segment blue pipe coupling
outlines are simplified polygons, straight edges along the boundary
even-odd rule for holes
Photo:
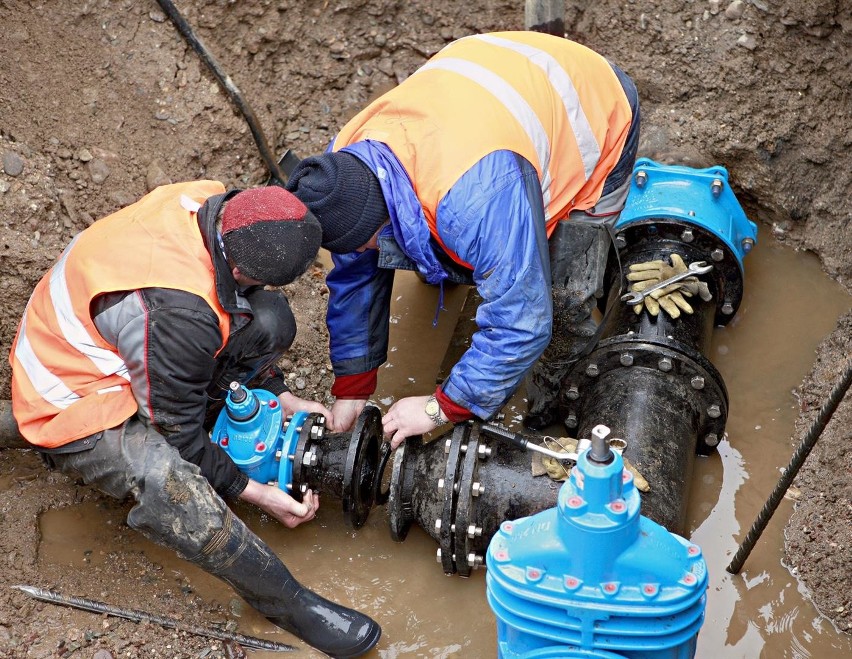
[[[716,236],[734,255],[741,270],[744,256],[755,246],[757,238],[757,225],[747,218],[729,183],[727,170],[721,166],[699,169],[677,165],[664,165],[647,158],[641,158],[635,164],[630,188],[625,207],[620,216],[615,228],[617,232],[634,222],[651,219],[663,219],[706,230]]]
[[[640,514],[640,496],[631,473],[625,469],[621,455],[607,448],[606,453],[589,449],[579,455],[577,463],[559,493],[556,507],[513,521],[504,521],[490,542],[487,554],[487,599],[497,619],[498,656],[508,659],[542,657],[625,657],[634,659],[693,658],[699,630],[703,622],[706,602],[707,572],[700,548]],[[606,426],[598,426],[592,432],[607,432]]]

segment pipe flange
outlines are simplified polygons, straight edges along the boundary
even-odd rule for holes
[[[440,496],[443,503],[438,532],[438,538],[441,550],[441,562],[444,573],[450,575],[456,573],[456,562],[453,525],[455,521],[455,512],[459,486],[458,477],[462,454],[461,447],[467,443],[471,427],[467,424],[458,424],[453,431],[447,456],[444,475],[442,480]]]
[[[744,282],[744,274],[737,256],[726,243],[713,232],[697,224],[661,218],[632,221],[617,233],[616,245],[620,253],[627,251],[634,256],[643,252],[646,248],[656,256],[661,251],[676,252],[682,254],[687,262],[702,260],[715,265],[710,275],[715,285],[715,325],[725,325],[734,317],[742,301]]]
[[[478,565],[471,563],[470,557],[477,555],[471,545],[468,532],[470,527],[475,525],[475,517],[474,510],[477,499],[473,493],[473,485],[477,480],[478,451],[481,425],[474,423],[467,441],[467,449],[463,458],[459,483],[459,489],[455,515],[454,530],[454,543],[456,555],[455,563],[459,575],[467,578]]]
[[[375,489],[379,451],[379,445],[382,439],[381,411],[377,408],[368,404],[364,409],[357,420],[347,454],[343,476],[343,491],[342,502],[345,523],[354,529],[358,529],[365,523],[374,502]]]
[[[310,413],[304,420],[295,448],[292,453],[293,457],[293,464],[292,489],[289,493],[295,499],[301,502],[303,493],[303,486],[311,482],[311,475],[315,469],[320,468],[322,452],[317,440],[318,436],[315,428],[325,428],[324,415],[317,413]],[[312,451],[317,457],[316,461],[309,458]],[[289,455],[282,455],[281,460],[290,459]]]
[[[617,369],[645,369],[662,372],[668,377],[679,379],[683,386],[688,386],[697,400],[700,407],[697,427],[698,439],[695,451],[701,455],[708,455],[715,451],[719,440],[723,436],[727,418],[729,402],[724,380],[711,362],[697,351],[691,356],[660,343],[651,342],[640,336],[636,338],[622,335],[602,341],[596,349],[583,360],[574,365],[565,378],[561,396],[561,405],[566,411],[565,417],[577,424],[585,395],[595,391],[594,383],[603,375]],[[624,365],[624,354],[630,355],[629,366]]]
[[[420,450],[423,438],[419,435],[407,438],[394,452],[392,473],[389,487],[387,508],[390,532],[392,539],[397,542],[404,541],[414,519],[412,503],[410,497],[413,487],[411,470],[406,470],[406,458],[409,453],[415,457]]]

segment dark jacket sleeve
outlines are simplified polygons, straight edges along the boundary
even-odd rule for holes
[[[207,389],[213,373],[216,353],[221,345],[222,339],[216,314],[202,298],[186,292],[166,289],[144,289],[124,297],[122,316],[114,318],[112,325],[119,328],[115,340],[120,354],[128,366],[131,378],[131,385],[139,407],[138,415],[167,439],[187,461],[197,465],[216,491],[223,497],[235,498],[245,489],[248,479],[221,448],[212,442],[203,427],[207,402]],[[103,314],[98,324],[99,330],[109,314],[118,315],[114,309]]]

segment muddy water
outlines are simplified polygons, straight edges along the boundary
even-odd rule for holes
[[[850,307],[850,298],[820,271],[816,258],[765,241],[747,258],[745,296],[740,312],[729,327],[716,330],[710,357],[724,377],[731,401],[727,440],[721,442],[718,455],[697,461],[687,526],[691,539],[702,546],[710,572],[706,621],[699,635],[698,656],[718,659],[752,657],[852,657],[852,639],[835,631],[819,614],[781,562],[784,529],[792,503],[784,500],[739,576],[731,576],[724,570],[800,439],[792,435],[798,404],[792,392],[810,368],[817,343],[832,330],[838,316]],[[481,657],[496,656],[495,622],[485,600],[484,574],[481,570],[468,579],[444,576],[435,558],[437,546],[420,528],[413,526],[404,544],[391,541],[384,508],[374,509],[365,527],[353,533],[342,522],[339,502],[326,499],[316,522],[290,531],[243,506],[237,512],[277,551],[300,580],[323,594],[364,610],[382,623],[384,631],[377,656]],[[390,363],[380,371],[378,402],[385,407],[401,396],[430,392],[455,323],[466,290],[449,290],[437,329],[431,326],[438,294],[408,274],[398,278],[392,319]],[[42,562],[71,565],[83,570],[116,549],[103,539],[104,512],[91,505],[47,513],[42,520]],[[139,537],[131,550],[145,552],[170,575],[182,571],[200,597],[229,603],[231,609],[242,613],[239,632],[290,643],[293,638],[276,631],[215,579]],[[524,403],[518,398],[507,407],[507,419],[519,419]],[[116,507],[109,522],[120,523],[122,511]],[[265,659],[281,655],[255,651],[251,656]],[[164,587],[174,588],[174,582],[164,580]]]

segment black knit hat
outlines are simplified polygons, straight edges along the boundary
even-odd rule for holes
[[[388,212],[379,181],[367,165],[354,155],[343,152],[334,152],[304,159],[298,164],[287,182],[286,188],[298,197],[318,219],[323,231],[322,246],[334,253],[349,253],[364,245],[388,218]]]
[[[272,186],[241,191],[226,201],[222,215],[221,233],[226,253],[243,274],[265,284],[280,286],[290,283],[303,273],[316,257],[320,246],[322,230],[315,217],[294,195],[277,186]]]

